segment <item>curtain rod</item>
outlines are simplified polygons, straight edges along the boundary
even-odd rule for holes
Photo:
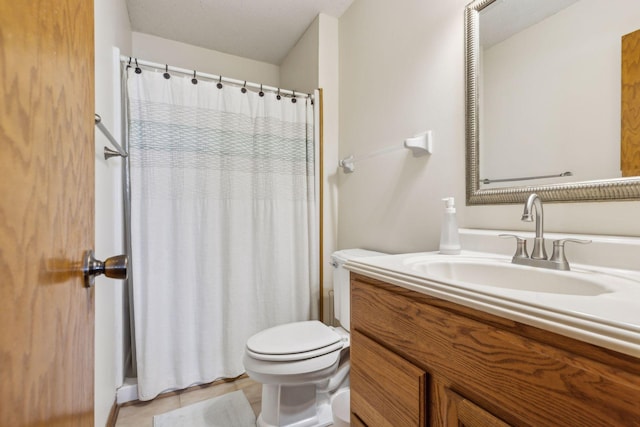
[[[195,76],[211,80],[232,84],[237,86],[250,88],[258,90],[267,91],[290,97],[310,98],[313,99],[313,95],[302,92],[298,92],[294,90],[289,90],[235,79],[207,73],[167,65],[139,59],[123,55],[119,58],[121,62],[134,67],[137,65],[155,69],[159,71],[169,71],[189,76]]]

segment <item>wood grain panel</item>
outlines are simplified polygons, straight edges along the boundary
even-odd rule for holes
[[[383,289],[387,289],[397,295],[406,297],[419,303],[435,307],[494,327],[501,330],[509,331],[516,335],[528,338],[530,344],[535,342],[547,344],[549,349],[553,349],[557,352],[556,357],[565,357],[568,363],[580,366],[585,357],[593,367],[598,366],[602,369],[604,375],[609,371],[615,376],[628,375],[631,381],[635,381],[640,374],[640,364],[637,358],[567,337],[501,317],[427,295],[415,292],[374,279],[359,275],[355,275],[356,279],[368,284],[372,284]]]
[[[425,372],[356,331],[351,336],[352,341],[350,382],[352,387],[351,398],[351,410],[365,423],[370,426],[390,427],[401,426],[405,427],[425,425],[425,403],[426,379]]]
[[[367,427],[366,424],[364,424],[352,411],[351,416],[351,426],[356,427]]]
[[[467,399],[448,389],[445,389],[445,393],[448,395],[449,407],[453,409],[450,416],[445,425],[452,427],[510,427],[508,424],[484,410]]]
[[[457,419],[455,408],[450,401],[449,395],[446,393],[448,387],[437,374],[431,373],[430,375],[429,388],[429,416],[430,426],[436,426],[457,427]]]
[[[623,177],[640,175],[640,29],[622,37],[621,98],[621,168]]]
[[[0,182],[0,310],[0,426],[93,426],[93,293],[83,287],[81,274],[77,271],[83,250],[93,247],[94,167],[94,97],[93,0],[36,0],[25,2],[0,1],[0,168],[2,175]]]
[[[385,343],[386,347],[428,372],[431,377],[445,378],[450,389],[472,401],[509,424],[516,425],[555,426],[561,419],[564,426],[607,425],[640,425],[640,407],[636,404],[640,391],[640,375],[589,359],[587,355],[574,354],[531,339],[514,332],[535,329],[514,323],[511,329],[499,322],[488,324],[429,303],[434,299],[357,275],[352,282],[352,328]],[[627,367],[629,359],[621,356],[621,367]],[[479,317],[488,318],[487,314],[478,314]],[[464,308],[467,313],[473,310]]]

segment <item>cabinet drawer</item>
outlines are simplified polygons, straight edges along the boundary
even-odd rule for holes
[[[445,391],[449,405],[447,425],[451,427],[509,427],[511,426],[472,402],[447,388]]]
[[[365,423],[370,426],[384,426],[395,427],[424,426],[426,417],[426,373],[403,358],[391,352],[365,336],[356,331],[352,331],[351,338],[351,410]]]

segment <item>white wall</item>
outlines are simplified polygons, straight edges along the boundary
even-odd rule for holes
[[[317,17],[307,29],[303,35],[289,52],[280,65],[280,83],[282,88],[300,91],[306,93],[311,93],[318,88],[318,58],[319,36],[319,17]]]
[[[279,66],[228,54],[143,33],[133,32],[132,41],[132,55],[138,58],[158,63],[171,65],[182,68],[195,70],[236,79],[277,87],[280,85]]]
[[[399,2],[380,0],[356,0],[340,20],[340,158],[353,154],[356,158],[387,147],[397,146],[398,150],[358,162],[354,173],[347,175],[339,171],[339,248],[359,247],[390,252],[410,252],[437,248],[443,203],[440,198],[454,195],[459,206],[464,204],[464,113],[463,10],[467,0],[438,1],[434,0],[410,0]],[[404,139],[425,130],[433,130],[434,151],[431,156],[414,158],[409,151],[401,148]]]
[[[116,389],[121,385],[124,376],[123,343],[122,297],[123,287],[121,281],[100,277],[96,279],[95,292],[95,426],[104,426],[115,399]],[[124,55],[131,51],[131,32],[125,0],[94,0],[95,28],[95,61],[96,113],[100,114],[105,125],[119,141],[121,137],[116,130],[120,128],[120,123],[116,119],[116,95],[119,91],[113,66],[113,46],[119,47]],[[101,260],[114,255],[124,253],[123,240],[121,173],[121,160],[114,158],[106,161],[103,156],[103,147],[110,144],[100,131],[96,128],[95,145],[95,249],[96,257]]]
[[[520,221],[522,205],[464,207],[464,71],[463,11],[468,0],[408,0],[400,3],[381,0],[357,0],[340,20],[340,157],[350,154],[361,155],[392,144],[401,144],[403,138],[421,130],[432,129],[434,133],[434,154],[426,158],[412,158],[409,153],[402,150],[356,163],[356,171],[349,176],[340,172],[339,248],[361,247],[392,252],[437,250],[442,210],[441,197],[452,194],[457,199],[459,224],[464,227],[533,230],[533,225]],[[604,203],[577,203],[545,204],[545,226],[548,231],[640,236],[640,202],[608,202]]]
[[[318,88],[323,89],[323,123],[324,151],[323,156],[325,168],[322,178],[324,184],[323,235],[323,251],[322,258],[324,298],[324,319],[330,323],[332,300],[329,296],[329,292],[333,287],[332,269],[329,265],[331,253],[335,251],[337,246],[338,218],[337,204],[338,200],[337,189],[337,177],[335,167],[338,156],[338,143],[339,75],[338,64],[339,54],[338,31],[338,19],[320,13],[280,64],[282,88],[299,90],[309,93]]]
[[[332,306],[333,300],[329,298],[328,291],[333,288],[333,269],[330,265],[330,255],[337,249],[338,237],[338,187],[337,175],[335,166],[338,158],[339,132],[339,22],[337,18],[322,14],[318,16],[319,28],[318,65],[318,86],[323,89],[323,125],[324,173],[322,178],[324,183],[324,194],[323,219],[324,223],[323,256],[322,262],[324,270],[323,284],[325,292],[325,320],[330,319],[328,311]]]

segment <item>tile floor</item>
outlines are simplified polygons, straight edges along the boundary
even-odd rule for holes
[[[115,426],[118,427],[153,427],[153,416],[160,414],[201,401],[226,394],[238,390],[242,390],[247,398],[257,416],[260,412],[261,400],[261,384],[246,377],[232,382],[222,382],[218,384],[208,386],[191,388],[187,390],[178,392],[166,397],[157,398],[148,402],[143,402],[121,407],[119,411]]]

